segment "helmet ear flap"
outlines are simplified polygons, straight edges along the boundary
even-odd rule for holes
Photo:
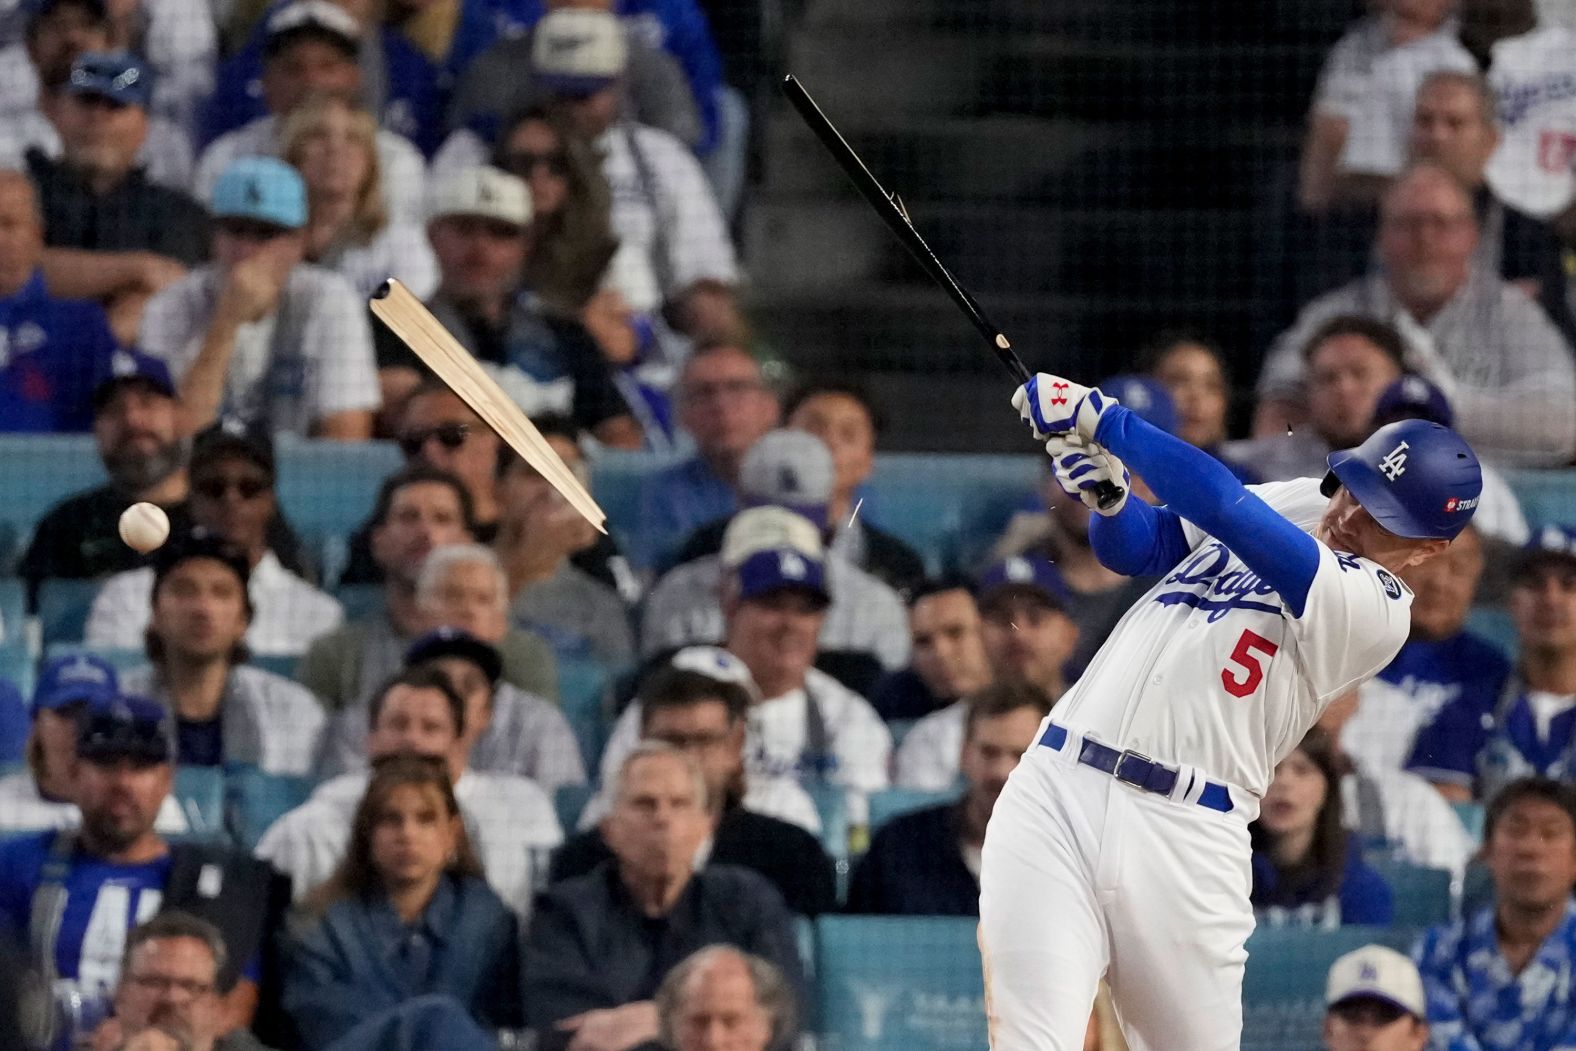
[[[1341,484],[1339,479],[1333,470],[1327,471],[1320,484],[1320,491],[1321,495],[1327,498],[1333,497]]]

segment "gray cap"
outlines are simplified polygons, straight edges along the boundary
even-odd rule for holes
[[[740,466],[739,487],[744,502],[750,506],[772,506],[788,508],[804,516],[820,526],[825,526],[834,482],[834,468],[831,454],[823,442],[808,432],[779,428],[763,436],[747,452]]]

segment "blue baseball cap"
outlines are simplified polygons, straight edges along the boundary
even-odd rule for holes
[[[167,365],[160,359],[133,349],[118,348],[101,360],[92,390],[91,402],[95,412],[101,410],[119,388],[125,385],[140,385],[148,387],[167,397],[175,398],[176,390]]]
[[[236,160],[221,174],[213,188],[210,211],[215,220],[244,219],[273,225],[285,229],[298,229],[304,225],[308,215],[304,183],[296,170],[283,161],[269,157],[244,157]]]
[[[1177,433],[1179,423],[1175,402],[1167,388],[1151,377],[1134,374],[1121,374],[1099,382],[1098,387],[1102,393],[1115,399],[1150,425],[1171,434]]]
[[[1027,554],[1010,557],[987,568],[977,580],[976,599],[983,611],[1015,595],[1039,598],[1055,609],[1066,611],[1070,593],[1060,573],[1045,556]]]
[[[81,653],[51,659],[42,667],[33,695],[33,710],[55,710],[74,703],[84,702],[96,706],[107,704],[118,695],[118,677],[113,666],[96,655]]]
[[[774,547],[756,551],[744,559],[734,570],[741,599],[748,600],[785,590],[800,590],[816,598],[823,608],[832,601],[826,585],[824,562],[819,558],[792,547]]]
[[[152,73],[137,57],[129,53],[85,52],[73,63],[64,91],[73,95],[93,95],[105,98],[121,106],[133,105],[146,109],[151,101]]]
[[[502,660],[496,647],[463,629],[451,626],[442,626],[418,637],[407,649],[404,661],[407,667],[415,667],[436,659],[451,657],[465,660],[477,666],[490,683],[497,683],[502,675]]]
[[[89,709],[78,730],[76,753],[80,759],[104,762],[124,758],[150,764],[173,763],[177,754],[175,720],[169,709],[155,700],[139,696],[123,694]]]
[[[1550,524],[1535,530],[1523,548],[1513,570],[1513,579],[1520,580],[1545,567],[1563,567],[1576,566],[1576,526]]]
[[[1378,426],[1410,418],[1428,420],[1446,427],[1453,427],[1454,413],[1444,392],[1436,385],[1421,376],[1408,374],[1395,381],[1380,393],[1374,411],[1374,424]]]

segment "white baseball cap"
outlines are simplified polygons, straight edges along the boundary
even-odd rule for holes
[[[628,47],[622,26],[617,17],[608,11],[576,8],[564,8],[549,12],[535,25],[532,47],[532,69],[541,87],[554,94],[582,97],[596,93],[624,73],[628,56]]]
[[[1376,999],[1393,1005],[1419,1018],[1426,1018],[1426,1000],[1420,975],[1412,961],[1402,953],[1382,945],[1372,944],[1347,953],[1335,961],[1327,975],[1326,1002],[1328,1008],[1352,999]]]
[[[330,0],[294,0],[274,11],[265,24],[265,37],[269,41],[297,30],[311,29],[337,39],[349,53],[354,54],[359,47],[363,34],[360,24],[347,10]]]
[[[823,556],[823,544],[817,527],[801,514],[781,507],[763,506],[743,510],[734,515],[724,533],[721,552],[721,563],[729,569],[735,569],[752,555],[760,551],[787,549],[818,562]]]
[[[527,225],[532,217],[532,207],[528,187],[520,178],[492,166],[481,166],[451,171],[429,187],[427,206],[428,220],[457,215],[476,216],[520,227]]]

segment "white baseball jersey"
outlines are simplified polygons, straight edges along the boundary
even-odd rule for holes
[[[1501,140],[1486,169],[1485,179],[1499,197],[1511,206],[1539,218],[1548,218],[1562,211],[1576,196],[1576,32],[1559,25],[1546,25],[1521,36],[1499,41],[1493,46],[1489,80],[1498,99]]]
[[[1370,561],[1320,545],[1320,561],[1301,616],[1294,616],[1279,595],[1220,542],[1185,521],[1184,529],[1192,554],[1159,582],[1122,618],[1083,676],[1057,703],[1055,721],[1117,747],[1130,749],[1166,763],[1189,764],[1258,798],[1268,789],[1276,763],[1296,746],[1329,701],[1380,671],[1400,649],[1409,631],[1412,593],[1396,576]],[[1249,487],[1279,513],[1304,530],[1312,531],[1327,505],[1314,478]]]

